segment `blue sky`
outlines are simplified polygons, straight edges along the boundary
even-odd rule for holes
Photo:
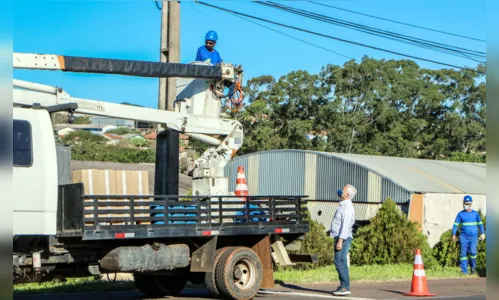
[[[160,12],[153,1],[144,0],[126,1],[35,1],[14,1],[13,49],[17,52],[30,52],[80,56],[158,61],[160,40]],[[344,57],[316,48],[229,14],[196,4],[192,1],[181,1],[181,62],[187,63],[194,59],[198,47],[203,44],[204,35],[209,30],[216,30],[220,36],[217,48],[225,61],[243,65],[246,79],[262,75],[272,75],[277,78],[291,71],[304,70],[317,74],[325,64],[343,65],[348,59]],[[474,0],[420,0],[408,1],[368,0],[315,0],[318,2],[395,20],[478,38],[486,40],[486,1]],[[71,96],[113,102],[127,102],[157,108],[158,79],[113,75],[89,74],[23,70],[14,70],[14,78],[63,87]],[[204,0],[211,4],[322,33],[395,51],[462,66],[476,66],[472,61],[407,45],[268,8],[246,1]],[[302,1],[273,1],[346,20],[417,37],[480,51],[486,51],[485,43],[427,31],[344,12]],[[399,59],[403,57],[314,36],[269,24],[264,25],[351,57],[360,59],[365,55],[379,59]],[[421,66],[429,68],[444,68],[436,64],[418,61]]]

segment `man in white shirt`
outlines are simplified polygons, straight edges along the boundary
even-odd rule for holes
[[[330,235],[334,240],[335,248],[334,263],[340,279],[340,286],[332,293],[337,296],[351,295],[350,288],[349,270],[347,260],[348,253],[353,239],[352,230],[355,220],[355,213],[352,201],[358,191],[351,185],[345,185],[342,190],[338,190],[338,196],[342,198],[331,223],[331,228]]]

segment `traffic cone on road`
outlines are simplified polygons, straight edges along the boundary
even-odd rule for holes
[[[249,193],[247,184],[246,179],[244,173],[244,168],[243,166],[239,166],[237,175],[236,184],[235,195],[238,196],[249,196]]]
[[[437,296],[429,292],[426,278],[420,249],[417,249],[415,259],[414,266],[414,270],[412,280],[412,285],[410,293],[404,293],[404,296],[413,296],[424,297]]]

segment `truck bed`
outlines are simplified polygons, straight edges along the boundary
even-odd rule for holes
[[[184,237],[232,236],[241,235],[284,234],[306,233],[309,229],[309,225],[305,218],[307,210],[305,196],[282,196],[278,195],[256,196],[231,196],[219,195],[215,196],[125,195],[83,195],[83,185],[79,183],[59,186],[58,230],[57,235],[61,237],[70,237],[81,236],[83,240],[103,240]]]

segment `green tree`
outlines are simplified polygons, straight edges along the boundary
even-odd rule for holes
[[[91,120],[89,116],[79,116],[75,118],[74,124],[91,124]]]
[[[250,79],[244,90],[246,97],[246,107],[237,113],[226,111],[228,117],[238,119],[244,126],[245,139],[239,154],[275,149],[297,149],[431,159],[480,162],[485,161],[486,122],[485,79],[480,73],[464,70],[457,71],[445,69],[435,70],[422,68],[412,60],[381,60],[365,57],[360,61],[349,61],[342,66],[327,65],[317,74],[299,70],[291,72],[277,79],[271,76],[262,76]],[[315,133],[325,134],[325,140],[320,136],[310,139],[306,136]],[[477,65],[476,70],[485,71],[484,65]],[[192,148],[207,149],[194,144]]]
[[[149,145],[149,144],[148,140],[139,138],[136,138],[131,140],[131,144],[135,146],[136,147],[145,147]]]
[[[140,131],[134,128],[123,127],[119,127],[117,128],[106,131],[106,133],[119,135],[132,134],[138,134]]]
[[[403,212],[398,208],[396,203],[392,199],[387,199],[383,204],[375,216],[370,220],[370,224],[358,229],[355,235],[352,245],[351,260],[352,264],[363,265],[382,264],[414,263],[415,249],[421,250],[425,266],[429,268],[435,266],[435,261],[426,237],[418,230],[418,226],[416,222],[411,222]]]
[[[77,130],[65,135],[62,139],[64,143],[72,145],[77,144],[88,144],[92,143],[99,144],[103,144],[107,142],[107,139],[101,135],[95,134],[89,131],[83,130]]]

